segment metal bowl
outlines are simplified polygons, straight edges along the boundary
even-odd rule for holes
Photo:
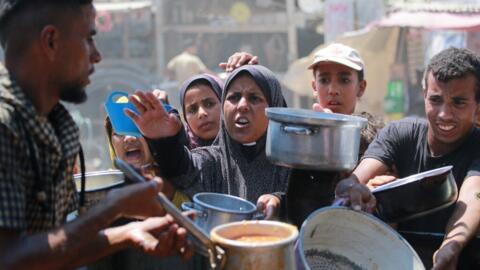
[[[86,179],[85,186],[85,208],[87,209],[98,203],[107,193],[109,190],[120,187],[124,185],[124,177],[123,173],[117,170],[108,170],[104,171],[99,171],[87,172],[85,175]],[[81,190],[81,174],[75,174],[74,178],[78,194]]]
[[[425,269],[418,255],[405,239],[389,226],[377,218],[369,214],[342,207],[324,207],[311,214],[303,224],[300,232],[299,247],[301,261],[307,270],[349,269],[374,269],[407,270],[421,270]]]
[[[458,189],[454,178],[451,171],[452,166],[447,166],[420,173],[401,179],[399,179],[377,188],[372,191],[376,198],[377,202],[377,212],[379,217],[383,220],[391,223],[403,221],[422,216],[431,213],[449,206],[456,201],[458,194]]]

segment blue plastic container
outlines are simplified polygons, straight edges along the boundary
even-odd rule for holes
[[[105,109],[110,120],[111,121],[114,132],[120,135],[128,135],[137,137],[141,137],[142,135],[137,127],[133,121],[124,113],[124,109],[126,108],[130,109],[135,112],[138,113],[135,107],[128,99],[128,93],[120,91],[114,91],[109,95],[105,104]]]

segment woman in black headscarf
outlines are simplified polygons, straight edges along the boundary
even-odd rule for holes
[[[221,104],[221,99],[223,87],[223,82],[218,78],[208,74],[202,74],[191,77],[182,84],[180,92],[180,103],[185,124],[185,128],[188,135],[189,143],[189,149],[193,149],[199,147],[211,145],[218,134],[220,124]]]
[[[265,153],[266,134],[268,121],[264,111],[266,107],[286,107],[279,82],[270,70],[260,65],[247,65],[237,69],[227,79],[222,97],[222,113],[219,133],[212,146],[198,148],[190,151],[177,142],[181,127],[179,120],[175,116],[165,113],[161,105],[152,94],[137,92],[142,102],[131,99],[140,113],[136,114],[131,111],[127,112],[147,139],[151,150],[165,177],[181,190],[191,196],[199,192],[217,192],[229,194],[241,197],[255,203],[260,195],[280,191],[285,191],[287,179],[290,172],[289,168],[279,167],[269,162]]]

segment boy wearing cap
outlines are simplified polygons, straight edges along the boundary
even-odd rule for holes
[[[364,63],[359,54],[355,49],[338,43],[334,43],[320,50],[315,54],[313,63],[308,68],[313,70],[312,88],[317,101],[313,106],[313,110],[320,111],[324,110],[330,112],[346,114],[350,115],[354,113],[357,100],[364,94],[367,84],[364,78]]]
[[[350,115],[354,113],[357,100],[364,94],[367,84],[364,78],[364,63],[359,54],[355,49],[339,43],[334,43],[318,51],[315,55],[313,63],[307,68],[313,70],[312,89],[317,100],[313,105],[313,111],[340,113]],[[288,187],[285,195],[267,194],[260,197],[257,203],[259,208],[268,207],[272,208],[274,213],[278,208],[280,217],[294,224],[299,228],[310,213],[319,208],[330,205],[334,198],[335,185],[347,172],[323,171],[293,169],[288,182]],[[360,157],[383,124],[383,123],[364,111],[360,116],[368,119],[368,126],[362,130],[360,152]]]

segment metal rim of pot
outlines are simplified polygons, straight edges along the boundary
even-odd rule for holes
[[[376,228],[383,228],[387,233],[397,236],[393,239],[398,239],[405,247],[411,251],[413,256],[415,260],[421,263],[421,260],[419,256],[407,240],[402,237],[397,231],[380,219],[372,215],[365,212],[351,210],[350,208],[341,206],[331,206],[329,207],[325,207],[318,209],[309,215],[302,225],[300,231],[299,236],[298,247],[300,254],[300,260],[303,265],[309,270],[311,269],[309,265],[306,257],[304,251],[305,248],[304,237],[305,234],[306,236],[309,223],[313,222],[318,215],[327,213],[335,211],[339,213],[345,213],[354,214],[363,219],[368,220],[373,223]]]
[[[377,213],[380,218],[388,222],[401,222],[427,215],[452,205],[456,200],[458,196],[458,188],[452,174],[452,170],[453,166],[445,166],[439,168],[408,176],[402,179],[398,182],[394,181],[385,185],[372,190],[372,194],[377,198]],[[413,193],[412,188],[416,188],[414,192],[424,195],[430,195],[428,202],[422,201],[426,204],[417,206],[418,211],[411,211],[412,205],[419,202],[419,198],[424,196],[418,196],[412,200],[408,200],[405,205],[391,200],[397,198],[403,198],[408,194]],[[438,179],[430,179],[434,177],[443,177],[445,178],[440,185],[430,185],[428,189],[424,188],[425,181],[438,181]],[[436,190],[439,192],[444,190],[448,188],[442,195],[443,197],[439,198],[436,192],[437,198],[433,197],[432,191]],[[398,213],[404,213],[400,216]]]
[[[276,107],[270,107],[265,109],[266,116],[274,121],[291,123],[292,124],[302,124],[318,126],[341,126],[364,127],[368,121],[364,118],[356,116],[335,113],[331,113],[317,112],[312,110],[292,108]]]
[[[103,171],[97,171],[87,172],[86,171],[85,176],[87,179],[93,177],[113,176],[111,175],[122,177],[122,181],[113,181],[113,183],[107,184],[100,187],[86,189],[86,192],[96,192],[108,190],[114,187],[117,187],[122,185],[126,182],[123,180],[123,175],[124,175],[121,171],[117,170],[105,170]],[[75,174],[74,177],[75,182],[80,181],[81,179],[81,174]],[[88,185],[88,179],[86,184]]]
[[[233,222],[216,226],[212,230],[210,233],[210,237],[212,241],[218,244],[233,247],[240,249],[263,248],[268,248],[272,246],[280,246],[287,245],[294,241],[298,238],[299,234],[298,229],[294,226],[283,222],[263,220],[259,221],[255,221],[245,221]],[[257,224],[263,226],[279,227],[283,229],[287,230],[291,232],[291,234],[283,239],[276,241],[261,243],[253,243],[243,242],[235,240],[229,239],[220,235],[219,231],[235,226],[247,226],[250,224]]]
[[[198,193],[193,196],[193,200],[195,204],[199,204],[198,205],[207,209],[213,210],[221,212],[226,212],[234,214],[247,214],[254,213],[256,210],[256,206],[252,203],[236,196],[226,194],[207,192],[201,192],[203,193]],[[242,203],[251,208],[252,209],[241,210],[237,210],[218,207],[214,205],[210,204],[207,203],[201,200],[202,195],[203,196],[216,196],[231,199]]]

